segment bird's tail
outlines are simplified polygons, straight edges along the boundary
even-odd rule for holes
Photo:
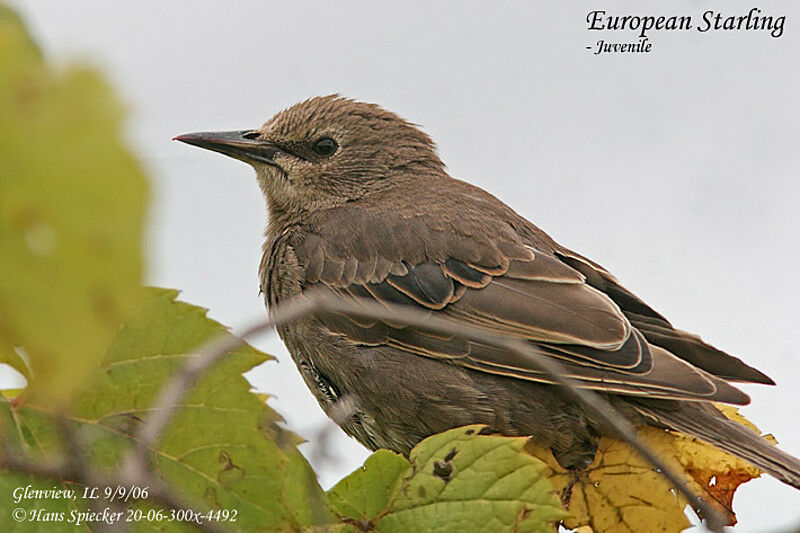
[[[800,490],[800,460],[774,446],[750,429],[727,418],[711,405],[698,402],[684,403],[679,409],[671,410],[638,403],[635,408],[643,415],[667,427],[695,437],[747,461],[781,481]]]

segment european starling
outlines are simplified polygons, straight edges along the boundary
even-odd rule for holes
[[[334,95],[309,99],[278,113],[258,130],[184,134],[178,140],[240,159],[254,166],[270,212],[259,279],[269,307],[320,285],[344,298],[352,296],[405,305],[527,340],[542,352],[558,360],[580,385],[603,395],[636,426],[651,425],[687,433],[749,461],[784,482],[800,488],[800,461],[772,446],[750,430],[725,418],[711,402],[746,404],[750,399],[731,382],[775,383],[760,371],[680,330],[618,282],[606,269],[563,246],[488,192],[449,176],[430,138],[416,126],[379,107]],[[313,394],[327,414],[340,397],[353,398],[356,413],[340,426],[369,449],[388,448],[405,454],[424,437],[455,427],[480,423],[503,435],[529,435],[550,447],[562,467],[579,469],[591,463],[605,427],[568,398],[525,358],[490,346],[399,324],[326,313],[279,328],[280,335]]]

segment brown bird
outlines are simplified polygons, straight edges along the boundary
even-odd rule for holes
[[[800,489],[800,461],[774,447],[748,429],[725,418],[711,402],[746,405],[750,399],[731,382],[775,383],[760,371],[678,329],[622,285],[605,268],[564,247],[488,192],[449,176],[430,138],[413,124],[382,108],[333,95],[309,99],[281,112],[256,130],[186,134],[175,139],[246,161],[254,167],[270,211],[259,277],[268,307],[321,285],[339,294],[411,306],[522,339],[559,361],[580,385],[603,395],[636,426],[653,425],[690,434],[752,463],[781,480]],[[424,437],[458,426],[481,423],[504,435],[529,435],[548,445],[564,468],[582,468],[591,462],[604,426],[563,395],[528,359],[493,347],[398,324],[329,313],[280,327],[278,331],[311,390],[326,412],[345,394],[355,400],[356,412],[341,427],[371,450],[384,447],[406,454]]]

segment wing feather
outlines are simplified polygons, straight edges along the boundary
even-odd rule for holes
[[[724,381],[725,373],[716,376],[686,355],[689,346],[707,346],[694,336],[675,330],[665,319],[617,283],[614,278],[592,262],[573,255],[554,255],[519,243],[501,242],[488,251],[469,247],[439,259],[413,263],[395,249],[382,255],[366,248],[345,260],[324,247],[320,239],[309,237],[298,248],[298,256],[305,269],[305,287],[322,283],[344,297],[368,298],[378,302],[414,306],[526,340],[564,365],[569,375],[585,387],[612,393],[664,398],[704,399],[747,404],[748,397]],[[551,382],[527,357],[479,343],[433,333],[404,324],[350,317],[326,312],[319,319],[329,329],[356,344],[391,346],[416,355],[434,358],[477,370],[530,381]],[[411,240],[414,232],[406,232],[397,238]]]

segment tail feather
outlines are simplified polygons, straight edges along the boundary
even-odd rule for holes
[[[800,460],[779,449],[748,428],[728,419],[710,404],[695,402],[686,402],[678,409],[673,410],[642,404],[635,405],[636,410],[645,416],[667,427],[695,437],[749,462],[779,480],[800,490]]]

